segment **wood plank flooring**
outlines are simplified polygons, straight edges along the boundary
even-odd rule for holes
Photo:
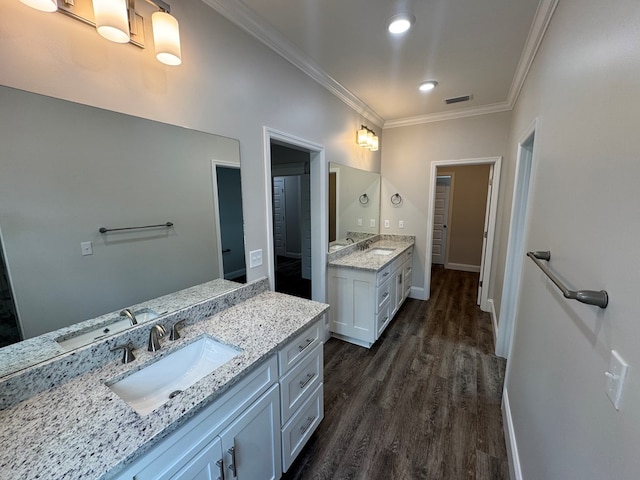
[[[432,272],[432,296],[428,302],[408,299],[379,341],[370,350],[331,338],[325,345],[325,418],[288,472],[282,477],[287,480],[300,479],[451,479],[492,480],[509,479],[500,405],[505,362],[493,354],[494,348],[490,316],[475,305],[478,274],[448,270],[436,266]]]

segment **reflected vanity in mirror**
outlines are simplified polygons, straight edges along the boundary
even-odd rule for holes
[[[3,163],[0,178],[0,286],[10,301],[0,307],[0,319],[17,317],[22,339],[54,334],[62,353],[76,347],[70,339],[87,333],[82,345],[93,335],[101,339],[135,323],[123,310],[129,308],[139,323],[182,307],[151,300],[198,285],[207,285],[206,296],[226,292],[240,285],[227,279],[245,280],[243,243],[233,240],[242,237],[235,224],[233,234],[227,236],[228,222],[218,213],[239,199],[239,140],[196,131],[0,86],[0,157]],[[220,165],[231,171],[237,191],[218,195],[217,175],[229,173],[216,168]],[[101,226],[108,229],[161,224],[161,227],[100,232]],[[233,205],[233,220],[241,225],[242,205]],[[232,251],[235,261],[227,267],[223,260]],[[33,364],[47,359],[46,354],[34,356]],[[12,369],[0,364],[0,375],[10,373]],[[82,321],[82,326],[68,328]]]
[[[380,174],[362,170],[334,163],[329,163],[329,244],[328,249],[329,253],[337,251],[351,244],[379,233],[380,201]]]

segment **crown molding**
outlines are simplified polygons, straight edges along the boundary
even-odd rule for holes
[[[316,63],[276,30],[265,24],[261,18],[239,0],[202,0],[229,20],[264,44],[324,87],[348,106],[377,126],[386,129],[455,119],[507,111],[513,109],[558,3],[558,0],[541,0],[537,9],[505,102],[482,106],[460,109],[453,111],[400,118],[386,121],[359,98],[327,73]]]
[[[348,106],[377,126],[382,127],[385,120],[354,94],[332,77],[281,34],[262,21],[260,17],[240,1],[230,0],[202,0],[229,20],[264,44],[310,77],[338,98]]]
[[[512,106],[506,102],[502,102],[494,104],[468,108],[447,112],[442,112],[417,116],[400,118],[386,121],[383,128],[385,129],[403,127],[449,120],[508,111],[512,110]]]

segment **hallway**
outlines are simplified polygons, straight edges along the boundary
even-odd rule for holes
[[[475,304],[478,274],[435,268],[432,272],[432,296],[428,302],[409,299],[379,341],[369,350],[331,338],[325,345],[325,418],[284,478],[289,480],[296,479],[459,479],[495,480],[509,478],[501,415],[501,394],[506,362],[493,354],[493,339],[489,314],[482,312]]]

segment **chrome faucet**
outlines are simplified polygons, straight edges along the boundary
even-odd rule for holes
[[[121,311],[119,315],[128,317],[130,321],[132,326],[136,325],[138,323],[136,318],[135,316],[129,308],[126,308]]]
[[[349,237],[346,237],[346,241],[349,243],[355,243],[353,238]]]
[[[160,349],[161,345],[159,339],[163,337],[166,333],[165,329],[162,325],[158,324],[152,327],[150,331],[148,347],[148,351],[154,352]]]

